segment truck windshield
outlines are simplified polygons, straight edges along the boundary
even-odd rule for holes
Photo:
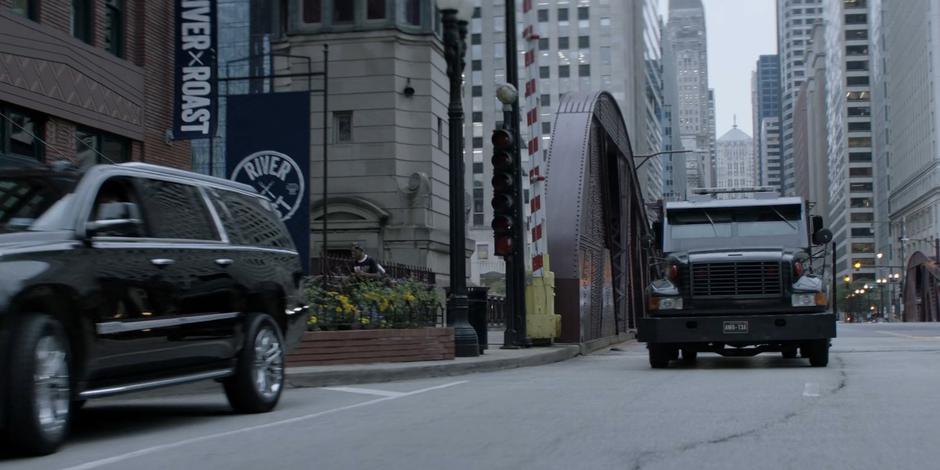
[[[773,247],[778,246],[795,247],[807,245],[805,226],[802,221],[802,212],[800,204],[745,207],[689,208],[668,210],[664,249],[668,252],[700,249]]]
[[[67,201],[65,197],[68,191],[53,178],[25,177],[8,177],[0,176],[0,233],[5,233],[32,230],[35,226],[46,225],[38,223],[42,220],[48,220],[50,216],[61,211]]]

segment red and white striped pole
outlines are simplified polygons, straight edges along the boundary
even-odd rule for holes
[[[524,64],[525,90],[523,95],[524,101],[525,119],[529,137],[527,148],[529,159],[530,207],[529,225],[530,229],[529,249],[531,270],[534,277],[541,277],[543,273],[545,254],[547,250],[545,227],[545,212],[542,206],[544,199],[545,186],[543,177],[544,159],[541,151],[541,139],[540,108],[538,88],[539,67],[538,62],[538,44],[540,37],[536,29],[538,24],[537,11],[533,6],[534,0],[523,0],[523,15],[524,27],[522,36],[525,42]]]

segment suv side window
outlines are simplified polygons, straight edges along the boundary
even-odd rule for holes
[[[124,218],[141,219],[140,201],[135,186],[130,178],[121,176],[108,178],[100,185],[97,191],[87,222],[106,220],[116,218]],[[140,237],[147,235],[143,225],[133,227],[110,230],[99,230],[96,235],[105,236]],[[124,206],[123,210],[119,211],[120,215],[115,214],[115,204]]]
[[[145,190],[152,235],[157,238],[201,240],[219,241],[220,237],[202,196],[197,188],[190,185],[158,180],[147,179],[142,182]]]
[[[294,249],[293,243],[277,213],[266,200],[259,197],[250,196],[226,190],[213,190],[214,201],[223,220],[223,224],[233,243],[272,248]]]

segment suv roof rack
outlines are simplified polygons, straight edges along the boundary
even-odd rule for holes
[[[148,171],[150,172],[192,179],[229,187],[252,193],[256,193],[255,189],[246,184],[222,178],[169,167],[139,162],[128,162],[119,164],[118,166]]]

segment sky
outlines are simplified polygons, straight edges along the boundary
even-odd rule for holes
[[[737,115],[738,127],[752,137],[751,75],[760,54],[776,54],[775,0],[703,0],[706,18],[707,44],[709,75],[709,86],[715,90],[716,106],[716,139],[732,128],[733,116]],[[664,20],[668,20],[668,0],[657,0]]]

